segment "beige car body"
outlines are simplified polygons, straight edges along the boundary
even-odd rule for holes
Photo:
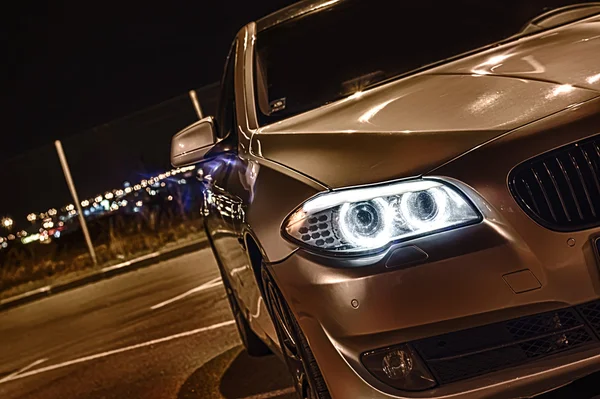
[[[560,27],[533,34],[385,84],[268,126],[259,127],[256,114],[253,55],[257,29],[319,6],[320,2],[303,2],[300,6],[248,25],[239,32],[235,69],[235,95],[238,130],[237,163],[222,182],[214,173],[213,205],[224,212],[208,217],[208,230],[220,265],[230,281],[253,331],[275,349],[279,344],[258,285],[250,247],[257,249],[276,281],[309,342],[333,398],[374,398],[526,397],[548,391],[600,369],[600,344],[418,392],[403,392],[388,386],[370,374],[359,359],[364,352],[436,335],[586,303],[600,298],[600,263],[592,241],[600,235],[599,227],[573,232],[556,232],[539,225],[523,211],[509,190],[508,177],[514,167],[544,152],[599,134],[600,130],[600,16],[596,15]],[[351,259],[329,258],[306,251],[281,236],[282,223],[297,206],[318,193],[330,190],[432,176],[455,185],[472,200],[484,218],[479,224],[398,243],[376,255]],[[428,256],[409,265],[403,260],[402,251],[417,248]]]

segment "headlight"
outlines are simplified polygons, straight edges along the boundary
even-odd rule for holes
[[[306,248],[338,254],[355,254],[379,250],[394,242],[479,222],[482,217],[470,202],[449,185],[430,180],[419,180],[396,183],[382,186],[343,190],[317,195],[300,206],[283,224],[284,236]]]

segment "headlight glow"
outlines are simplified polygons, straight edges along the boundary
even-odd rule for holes
[[[434,180],[417,180],[372,187],[342,190],[318,195],[309,200],[290,215],[283,226],[284,236],[306,248],[337,254],[355,254],[379,250],[394,242],[479,222],[481,218],[480,214],[469,201],[449,185]]]
[[[341,232],[351,243],[359,246],[364,245],[372,247],[379,247],[387,244],[392,232],[393,218],[393,210],[387,202],[379,197],[370,201],[355,203],[344,203],[341,207],[338,221]]]

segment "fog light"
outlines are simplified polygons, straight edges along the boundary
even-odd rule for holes
[[[396,380],[403,378],[406,378],[408,374],[412,371],[413,366],[412,362],[412,358],[405,352],[401,350],[394,350],[384,356],[382,363],[382,367],[384,372],[389,379]]]
[[[401,345],[394,347],[368,352],[362,355],[362,361],[368,371],[385,384],[398,389],[408,391],[420,391],[432,388],[438,384],[427,369],[423,364],[417,353],[408,345]]]

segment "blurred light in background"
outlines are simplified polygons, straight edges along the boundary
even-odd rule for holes
[[[2,219],[2,226],[8,229],[10,229],[13,225],[14,222],[13,221],[11,218],[6,217]]]

